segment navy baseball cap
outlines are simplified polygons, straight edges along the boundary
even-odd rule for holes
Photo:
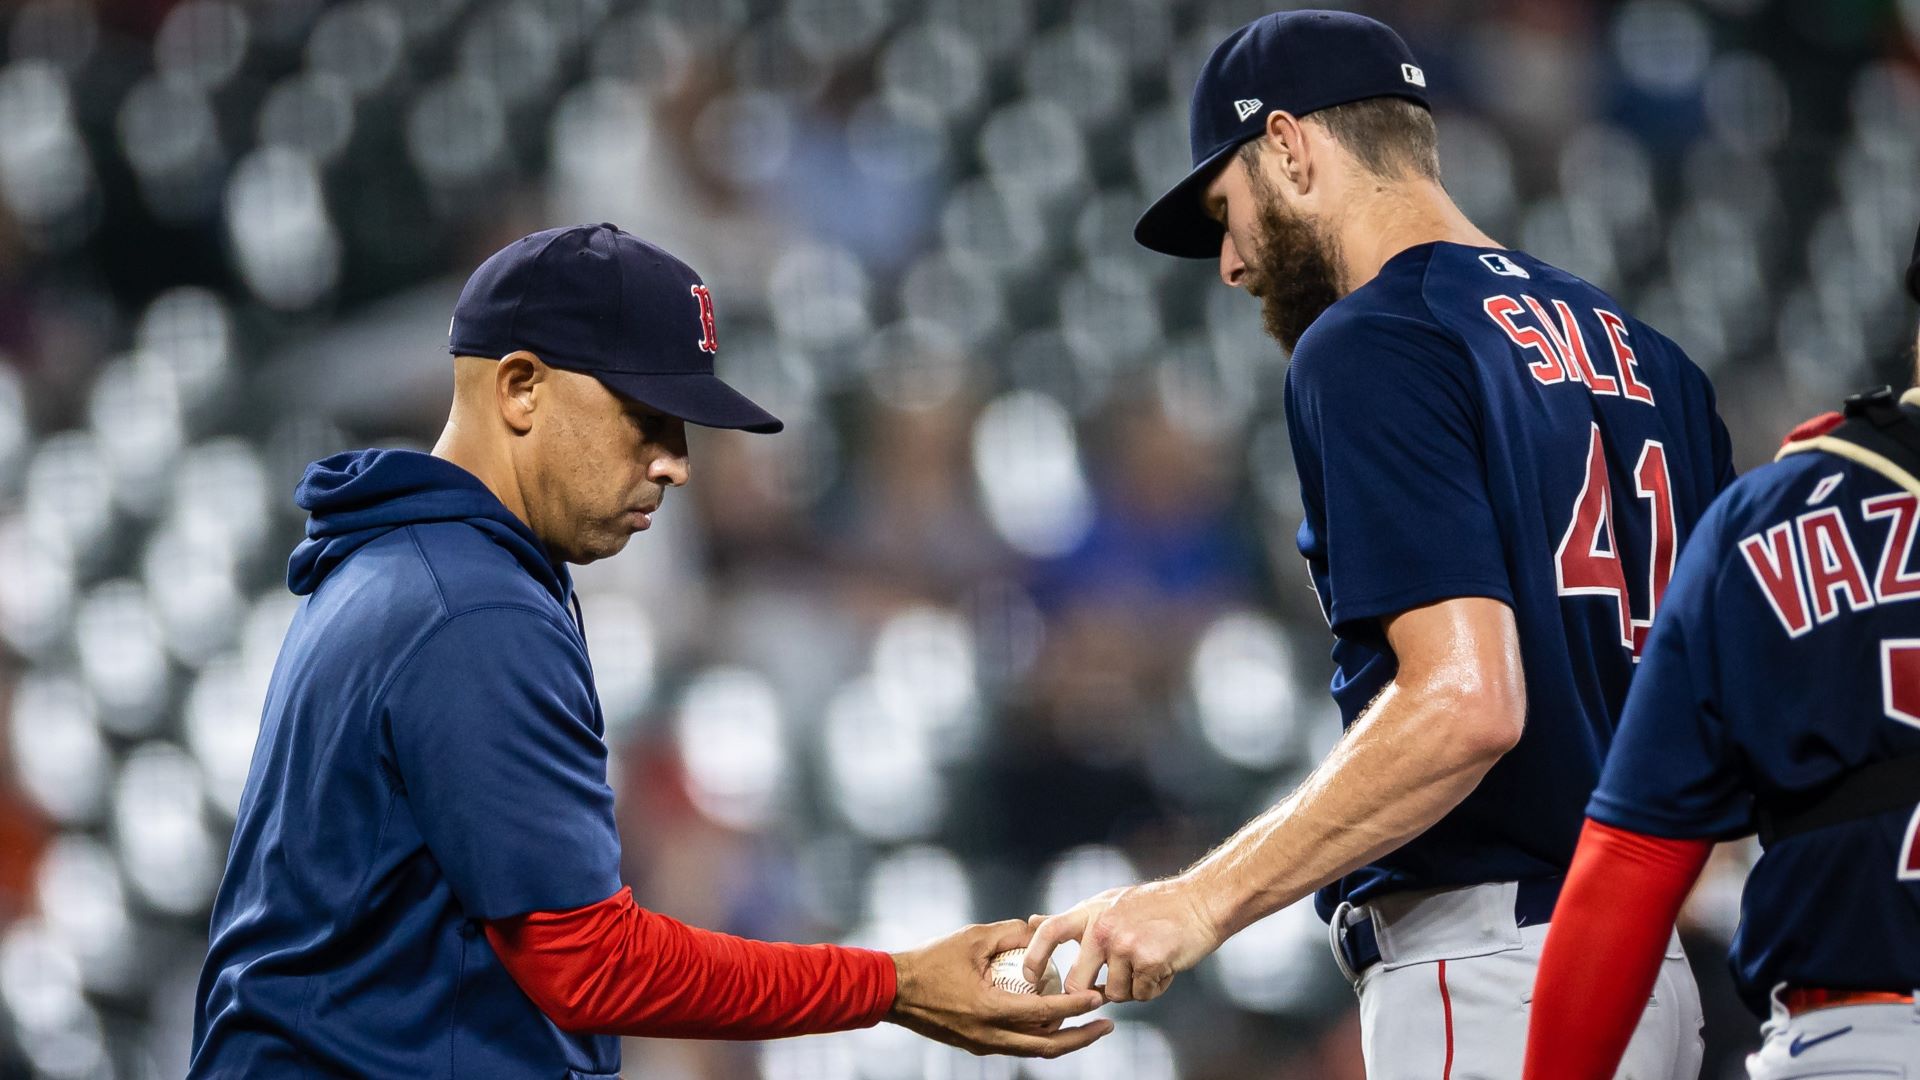
[[[675,256],[608,223],[548,229],[519,239],[488,258],[465,283],[450,326],[449,353],[497,359],[523,349],[551,366],[591,375],[613,391],[695,425],[769,433],[781,431],[783,423],[717,377],[713,368],[718,349],[711,294],[698,275]]]
[[[1360,15],[1321,9],[1270,13],[1238,29],[1215,48],[1202,69],[1192,94],[1189,125],[1192,171],[1150,206],[1134,227],[1135,241],[1150,249],[1178,257],[1207,258],[1218,256],[1223,229],[1202,209],[1201,194],[1227,156],[1265,130],[1266,117],[1276,109],[1298,116],[1372,97],[1397,96],[1430,108],[1424,74],[1401,37],[1385,24]]]

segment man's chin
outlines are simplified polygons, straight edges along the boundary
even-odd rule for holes
[[[1300,337],[1311,323],[1300,324],[1292,313],[1272,304],[1263,305],[1263,328],[1268,336],[1278,344],[1289,354],[1293,352]]]
[[[634,533],[622,530],[611,530],[605,534],[594,537],[586,541],[576,550],[567,554],[564,561],[574,565],[584,565],[619,554],[627,546]]]

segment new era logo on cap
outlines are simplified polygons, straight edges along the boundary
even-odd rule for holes
[[[1234,107],[1239,120],[1244,121],[1262,106],[1261,100],[1253,98],[1235,100]]]
[[[1421,87],[1426,87],[1426,81],[1422,69],[1410,63],[1402,63],[1401,70],[1403,81],[1409,84]]]

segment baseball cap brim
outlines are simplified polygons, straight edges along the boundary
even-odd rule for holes
[[[704,427],[741,430],[757,433],[777,433],[784,429],[784,423],[713,374],[702,372],[670,373],[639,373],[597,370],[589,372],[604,385],[620,394],[689,423]]]
[[[1136,242],[1151,250],[1177,257],[1197,259],[1217,258],[1220,252],[1223,227],[1204,212],[1202,199],[1205,189],[1222,166],[1226,158],[1238,150],[1245,140],[1228,143],[1203,160],[1148,208],[1137,221],[1133,234]]]

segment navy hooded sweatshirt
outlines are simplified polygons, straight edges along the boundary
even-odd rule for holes
[[[310,466],[295,496],[311,520],[289,563],[288,586],[303,598],[278,657],[212,923],[195,1018],[192,1077],[586,1078],[618,1074],[618,1038],[569,1035],[552,1024],[516,986],[488,943],[481,923],[535,911],[569,910],[602,901],[619,890],[618,848],[600,710],[566,569],[551,560],[534,534],[470,473],[426,454],[382,449],[335,455]]]

